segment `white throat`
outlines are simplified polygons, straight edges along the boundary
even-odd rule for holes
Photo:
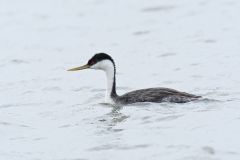
[[[90,67],[93,69],[101,70],[105,71],[107,80],[107,87],[105,95],[105,103],[114,103],[114,102],[111,96],[113,88],[114,78],[114,67],[113,63],[109,60],[103,60],[99,62],[92,66]]]

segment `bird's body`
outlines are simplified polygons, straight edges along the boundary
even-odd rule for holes
[[[130,92],[116,98],[116,101],[118,101],[121,103],[125,104],[129,104],[139,102],[153,102],[157,103],[166,102],[183,103],[192,101],[198,99],[199,97],[192,94],[190,94],[183,92],[179,92],[179,91],[167,88],[149,88],[147,89],[142,89]]]
[[[115,64],[112,58],[108,55],[104,53],[100,53],[95,55],[90,59],[86,65],[79,67],[71,69],[68,71],[73,71],[85,69],[89,68],[92,69],[96,69],[105,71],[107,79],[107,87],[106,91],[105,100],[106,103],[117,104],[129,104],[141,102],[150,102],[159,103],[164,102],[183,103],[188,102],[199,99],[202,96],[198,96],[191,94],[167,88],[153,88],[143,89],[132,91],[122,95],[123,96],[119,96],[116,91],[116,69]]]

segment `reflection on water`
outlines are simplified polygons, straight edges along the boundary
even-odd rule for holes
[[[118,124],[123,122],[129,118],[130,117],[126,115],[121,112],[121,111],[123,107],[124,106],[113,105],[104,103],[100,103],[100,106],[104,107],[108,107],[111,108],[111,111],[103,116],[99,120],[99,121],[105,123],[103,124],[107,125],[107,130],[109,131],[118,132],[123,130],[121,129],[114,129],[114,127],[118,125]]]

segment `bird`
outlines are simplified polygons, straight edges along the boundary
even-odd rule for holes
[[[110,104],[115,104],[126,105],[136,103],[146,102],[159,103],[165,102],[178,103],[184,103],[193,101],[197,100],[202,97],[196,95],[178,91],[173,89],[165,88],[160,87],[154,88],[141,89],[129,92],[119,96],[116,91],[116,66],[114,61],[112,57],[109,55],[105,53],[96,53],[92,58],[88,60],[87,64],[86,64],[82,66],[70,69],[67,71],[76,71],[88,69],[101,70],[105,72],[106,74],[107,81],[107,85],[105,97],[105,103]]]

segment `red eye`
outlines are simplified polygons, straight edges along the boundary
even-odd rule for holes
[[[90,65],[92,65],[96,63],[93,59],[90,63]]]

